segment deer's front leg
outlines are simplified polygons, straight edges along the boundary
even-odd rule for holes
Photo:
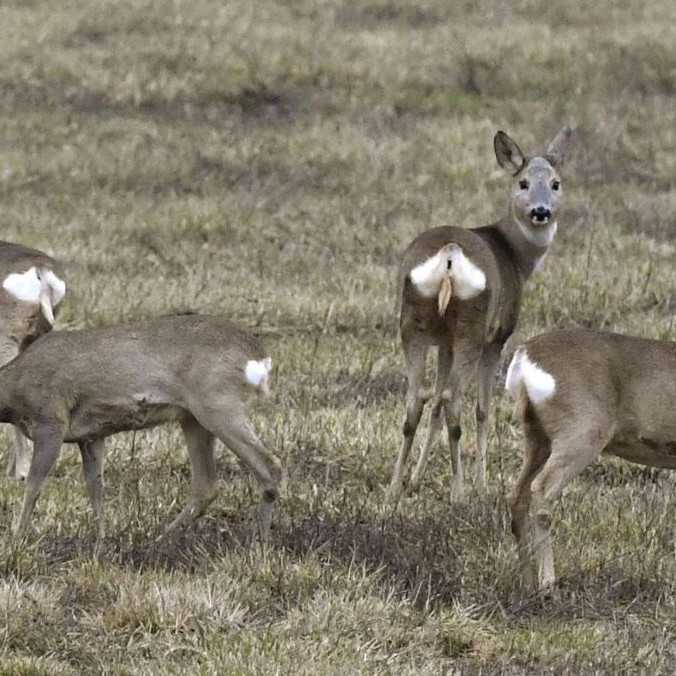
[[[63,430],[58,424],[54,423],[37,424],[33,434],[34,440],[34,450],[28,475],[26,480],[23,505],[14,536],[21,539],[25,534],[33,512],[36,501],[46,478],[56,462],[63,439]]]

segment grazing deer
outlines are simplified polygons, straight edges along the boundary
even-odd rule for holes
[[[505,387],[517,401],[517,414],[524,429],[524,456],[522,469],[515,486],[511,502],[512,528],[517,544],[524,586],[530,591],[536,585],[531,556],[534,551],[540,589],[553,585],[555,578],[550,532],[550,511],[566,484],[604,452],[648,466],[676,469],[676,342],[642,339],[613,333],[574,329],[543,334],[528,341],[516,351],[509,368]]]
[[[34,340],[51,329],[54,323],[56,310],[65,293],[65,284],[58,275],[59,270],[56,261],[43,252],[16,244],[0,241],[0,277],[2,284],[0,291],[0,366],[13,359]],[[7,467],[7,474],[21,480],[27,475],[30,458],[29,448],[23,435],[15,427],[15,448]]]
[[[204,512],[216,494],[216,476],[213,441],[218,437],[253,473],[263,489],[263,501],[259,511],[259,523],[263,537],[268,533],[273,502],[277,499],[282,472],[280,463],[259,441],[246,414],[244,403],[247,393],[269,393],[270,358],[265,355],[258,340],[234,324],[221,318],[197,315],[182,315],[99,329],[55,332],[45,335],[0,370],[0,421],[17,425],[34,441],[34,452],[26,481],[23,506],[15,533],[20,537],[24,535],[44,480],[55,463],[63,442],[77,442],[82,456],[84,476],[94,514],[98,543],[103,535],[102,486],[104,438],[120,431],[143,429],[171,421],[179,421],[185,438],[192,467],[192,491],[190,500],[167,530],[188,525]]]
[[[404,472],[425,402],[432,399],[430,428],[409,484],[411,491],[418,487],[433,443],[445,420],[448,431],[453,472],[452,499],[460,499],[463,491],[463,475],[459,444],[461,403],[469,385],[478,378],[478,397],[476,419],[480,460],[477,464],[477,480],[484,487],[486,480],[487,422],[495,375],[503,346],[516,327],[524,283],[542,262],[557,231],[556,218],[562,194],[561,179],[557,170],[562,162],[572,131],[564,126],[542,154],[528,158],[507,134],[500,131],[495,135],[494,146],[498,164],[513,176],[508,216],[491,225],[470,229],[455,227],[438,227],[422,233],[406,248],[400,268],[401,303],[400,332],[407,370],[408,384],[402,446],[397,458],[388,492],[389,501],[396,504],[404,487]],[[435,391],[424,389],[426,355],[430,346],[439,346]]]

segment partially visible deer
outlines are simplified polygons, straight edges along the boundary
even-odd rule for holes
[[[400,330],[408,377],[403,444],[397,458],[388,492],[389,501],[396,504],[404,487],[407,461],[426,400],[433,399],[430,428],[409,483],[411,491],[419,486],[433,443],[444,421],[447,425],[453,473],[452,499],[461,499],[463,492],[463,472],[459,445],[461,404],[468,387],[478,379],[478,400],[475,412],[478,438],[477,482],[485,487],[487,455],[487,421],[496,372],[503,346],[516,327],[524,283],[542,262],[557,231],[557,215],[562,195],[561,179],[558,172],[572,133],[570,128],[564,126],[542,154],[528,158],[508,135],[499,131],[493,140],[498,164],[513,176],[508,216],[490,225],[471,229],[440,227],[424,232],[407,247],[400,268],[401,303]],[[431,346],[439,347],[435,390],[424,387],[426,355]]]
[[[566,485],[602,454],[611,454],[627,460],[649,466],[676,469],[676,342],[643,339],[612,333],[576,329],[543,334],[528,341],[514,353],[508,372],[506,388],[517,401],[517,413],[524,430],[524,456],[522,469],[511,500],[512,530],[517,542],[523,582],[527,590],[534,590],[537,581],[541,590],[556,583],[550,533],[551,509]]]
[[[167,530],[190,525],[216,497],[216,474],[213,441],[218,437],[253,473],[263,490],[263,501],[259,511],[259,525],[264,538],[269,530],[273,503],[278,496],[282,470],[279,460],[265,448],[254,432],[244,407],[248,393],[268,393],[271,362],[257,339],[233,323],[220,318],[198,315],[181,315],[107,328],[75,331],[55,331],[40,338],[14,360],[0,368],[0,421],[17,425],[34,441],[34,451],[25,486],[24,502],[15,532],[18,537],[24,536],[44,480],[56,462],[62,442],[77,442],[82,456],[84,476],[94,514],[98,543],[103,535],[102,489],[104,438],[120,431],[143,429],[171,421],[179,421],[186,441],[192,469],[192,493],[189,501]]]
[[[65,295],[65,284],[59,276],[60,272],[57,262],[45,253],[17,244],[0,241],[0,278],[2,285],[0,289],[0,366],[11,360],[37,338],[53,328],[57,307]],[[7,474],[21,480],[27,475],[30,458],[30,452],[26,439],[15,427],[15,449],[7,465]]]

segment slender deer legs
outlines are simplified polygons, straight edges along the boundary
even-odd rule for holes
[[[488,427],[491,410],[496,371],[500,360],[502,345],[498,343],[492,343],[485,346],[479,362],[478,373],[478,394],[475,412],[478,454],[475,460],[475,479],[478,486],[482,488],[486,487],[488,434]]]
[[[568,429],[551,440],[551,453],[547,453],[548,440],[540,431],[527,424],[525,461],[512,498],[512,530],[516,538],[524,584],[529,590],[534,588],[534,578],[531,562],[531,548],[534,553],[539,588],[543,589],[552,586],[556,580],[550,529],[552,508],[567,483],[581,472],[599,456],[611,436],[608,425],[596,424]],[[531,541],[529,543],[529,509],[533,512]]]
[[[521,574],[522,584],[528,592],[535,587],[535,578],[532,559],[533,547],[531,535],[531,524],[529,513],[532,498],[531,485],[532,481],[544,464],[549,456],[549,441],[535,421],[527,421],[524,436],[524,459],[520,474],[514,487],[510,503],[511,511],[511,529],[516,540]]]
[[[192,524],[197,518],[203,514],[209,505],[216,498],[217,482],[214,454],[214,436],[191,416],[180,422],[188,450],[191,466],[191,495],[187,505],[183,508],[179,514],[167,528],[166,533],[178,530]]]
[[[282,467],[278,459],[266,449],[255,433],[247,416],[233,401],[227,406],[212,407],[201,409],[197,417],[201,425],[224,443],[255,476],[262,488],[262,498],[258,514],[258,525],[261,539],[267,539],[270,529],[273,504],[279,496],[282,479]],[[223,411],[228,411],[227,417],[223,415]]]
[[[408,458],[420,420],[426,399],[423,391],[427,346],[413,342],[409,343],[404,341],[404,351],[407,370],[408,386],[406,397],[406,408],[405,421],[403,427],[403,442],[397,458],[387,495],[388,502],[395,504],[399,500],[404,484]]]
[[[58,456],[63,439],[63,432],[58,426],[51,424],[36,426],[34,433],[34,450],[29,472],[26,480],[23,505],[15,532],[16,538],[22,538],[25,534],[33,512],[35,504],[45,479],[53,467]]]
[[[551,454],[541,470],[531,484],[533,499],[534,523],[534,547],[538,570],[539,587],[545,588],[554,584],[556,579],[554,568],[550,529],[552,506],[560,496],[563,489],[569,481],[580,473],[600,455],[610,436],[607,430],[595,427],[571,430],[567,435],[555,438],[551,446]]]
[[[453,353],[440,347],[438,357],[434,396],[432,400],[432,408],[428,433],[414,469],[411,476],[410,487],[411,491],[417,490],[429,460],[432,447],[436,440],[444,422],[445,404],[455,398],[455,380],[453,372]],[[451,445],[452,457],[454,454],[454,445],[457,446],[457,442]],[[459,474],[462,475],[462,469]]]
[[[446,418],[446,424],[451,457],[451,463],[453,475],[451,481],[450,499],[455,502],[463,500],[464,494],[464,481],[462,461],[461,440],[462,433],[460,423],[460,419],[462,400],[461,395],[444,400],[444,407]]]
[[[98,547],[102,541],[104,534],[103,509],[103,470],[105,443],[103,438],[78,442],[83,464],[83,474],[92,508],[94,517],[96,537],[96,546]]]
[[[445,423],[447,429],[453,475],[451,486],[451,501],[462,500],[464,493],[464,481],[460,443],[461,433],[460,419],[463,399],[470,383],[474,381],[479,357],[474,349],[465,349],[458,352],[439,346],[436,377],[431,404],[430,422],[426,437],[409,481],[409,491],[415,491],[419,488],[433,448]],[[396,504],[404,487],[407,462],[424,406],[430,396],[424,385],[426,346],[413,340],[403,339],[407,367],[408,381],[406,417],[403,429],[404,438],[394,469],[387,495],[389,503]],[[485,392],[485,396],[490,396],[490,392]]]
[[[462,500],[464,493],[464,480],[462,464],[461,439],[462,434],[461,425],[462,404],[469,386],[475,380],[478,356],[474,348],[461,345],[459,350],[453,351],[440,347],[439,352],[433,409],[431,415],[429,432],[411,479],[411,490],[418,488],[428,461],[433,444],[444,422],[447,428],[453,474],[451,486],[451,501]]]

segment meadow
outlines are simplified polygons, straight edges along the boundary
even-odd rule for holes
[[[554,516],[559,595],[522,599],[515,595],[516,561],[506,502],[520,462],[521,436],[500,386],[490,441],[488,492],[449,503],[450,458],[439,444],[419,494],[404,499],[396,512],[382,504],[400,440],[405,386],[395,316],[398,257],[412,237],[435,224],[482,225],[505,213],[509,180],[494,160],[492,135],[503,128],[528,152],[542,147],[564,123],[577,128],[574,149],[562,173],[566,201],[553,250],[527,286],[518,336],[525,338],[547,328],[580,325],[674,340],[676,303],[676,5],[669,0],[601,2],[392,0],[233,0],[224,4],[205,0],[5,0],[0,9],[0,238],[40,248],[62,259],[70,292],[57,321],[58,329],[97,326],[185,310],[224,314],[262,335],[275,363],[273,397],[255,406],[255,427],[288,467],[288,491],[276,512],[269,546],[250,540],[258,487],[226,449],[219,453],[220,495],[195,529],[171,544],[154,542],[189,495],[189,469],[181,435],[170,427],[109,439],[106,469],[106,530],[101,557],[92,557],[92,525],[77,450],[67,446],[38,503],[28,543],[12,543],[9,526],[20,504],[22,484],[0,477],[0,674],[410,674],[673,673],[676,668],[676,475],[608,459],[587,469],[567,490]],[[471,475],[474,434],[468,403],[464,439]],[[6,457],[12,436],[3,431],[0,444]]]

